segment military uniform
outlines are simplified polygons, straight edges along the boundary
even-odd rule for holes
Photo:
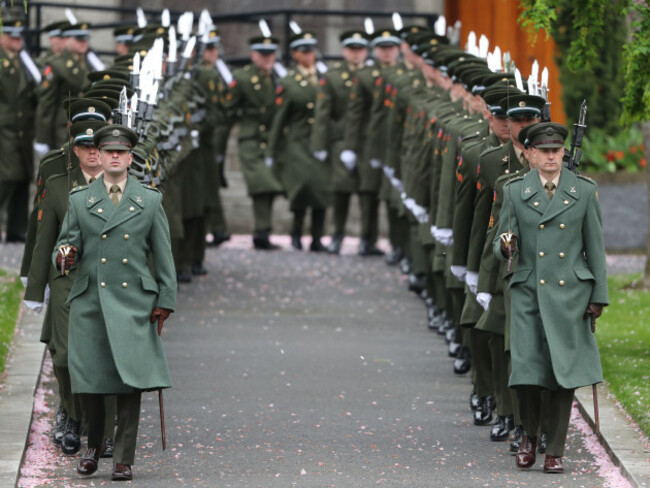
[[[34,93],[34,84],[27,75],[19,60],[17,53],[11,53],[0,47],[0,57],[2,64],[0,71],[0,212],[6,215],[6,233],[8,242],[24,240],[27,227],[28,197],[28,186],[33,177],[33,154],[32,150],[34,111],[36,101]],[[12,22],[7,20],[4,24],[4,35],[16,38],[22,35],[22,22],[17,20]]]

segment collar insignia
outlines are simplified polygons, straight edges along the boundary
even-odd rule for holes
[[[136,197],[136,202],[138,203],[142,203],[142,198],[139,196]]]
[[[525,189],[525,193],[527,194],[531,193],[531,187],[526,187]]]
[[[93,196],[91,196],[88,201],[90,203],[94,203],[95,201],[95,197]]]
[[[571,194],[572,193],[576,193],[576,187],[574,186],[573,185],[570,189]]]

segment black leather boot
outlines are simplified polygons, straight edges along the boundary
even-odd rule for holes
[[[80,451],[81,446],[80,433],[80,428],[78,423],[72,418],[68,417],[66,425],[66,430],[64,435],[62,439],[61,446],[62,452],[67,455],[73,455]]]
[[[480,426],[489,424],[493,418],[493,400],[491,395],[487,396],[479,399],[479,404],[477,409],[474,413],[474,424]]]
[[[510,433],[514,428],[514,418],[511,414],[511,416],[498,416],[496,421],[491,430],[490,437],[491,440],[497,442],[506,441],[509,437]]]
[[[404,254],[403,249],[399,246],[395,246],[386,256],[385,260],[388,265],[396,265],[404,258]]]
[[[280,249],[280,246],[271,243],[269,239],[270,231],[266,230],[256,231],[253,234],[253,242],[255,250],[262,250],[271,251]]]
[[[334,234],[331,239],[331,241],[326,251],[330,254],[339,254],[342,246],[342,242],[344,237],[342,234]]]
[[[53,442],[57,444],[61,444],[64,435],[66,430],[67,417],[67,413],[63,406],[59,405],[56,415],[55,420],[55,426],[54,431],[52,436]]]

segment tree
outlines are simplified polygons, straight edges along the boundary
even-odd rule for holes
[[[574,30],[577,34],[570,43],[566,53],[567,58],[566,63],[571,69],[592,71],[600,62],[598,51],[609,39],[605,34],[608,9],[615,9],[619,15],[628,20],[628,36],[623,48],[623,69],[624,77],[621,115],[618,122],[622,126],[628,126],[634,123],[640,123],[643,134],[646,160],[650,160],[650,75],[650,7],[647,0],[575,0],[571,2],[573,9],[573,15],[567,27]],[[519,21],[522,25],[536,32],[544,30],[548,33],[558,32],[564,0],[521,0],[522,10]],[[646,265],[643,280],[644,287],[650,287],[650,231],[646,246]],[[650,196],[650,171],[646,171],[646,182]],[[648,202],[648,216],[650,220],[650,197]]]

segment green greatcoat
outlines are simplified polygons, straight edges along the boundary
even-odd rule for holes
[[[239,120],[238,142],[240,162],[249,195],[264,194],[278,194],[283,192],[282,186],[277,176],[278,167],[268,168],[264,162],[264,156],[267,149],[270,129],[276,109],[276,83],[274,74],[263,74],[253,63],[233,73],[234,78],[224,99],[224,104],[231,124]]]
[[[344,149],[344,138],[347,121],[347,109],[351,103],[350,96],[352,91],[354,72],[342,63],[336,63],[325,75],[320,81],[316,104],[315,119],[311,134],[311,151],[327,151],[332,170],[331,181],[331,188],[333,192],[349,194],[358,192],[359,178],[358,170],[349,171],[340,160],[340,154]]]
[[[512,369],[509,386],[536,385],[553,390],[558,388],[571,389],[602,382],[602,373],[596,340],[590,329],[590,319],[585,319],[584,314],[589,303],[608,304],[605,248],[603,239],[601,213],[597,195],[597,185],[591,180],[574,174],[563,167],[558,186],[552,201],[548,198],[542,186],[539,174],[535,168],[522,178],[514,180],[504,188],[505,201],[501,212],[498,231],[493,243],[494,254],[501,262],[507,259],[501,254],[499,235],[508,231],[508,220],[512,230],[517,236],[518,262],[510,283],[512,296],[511,315],[511,347]],[[510,220],[506,213],[510,207]]]
[[[45,182],[44,194],[36,210],[38,224],[36,232],[36,236],[24,299],[43,303],[46,284],[50,285],[50,298],[41,336],[41,341],[46,342],[52,354],[54,365],[68,368],[68,324],[69,306],[66,302],[76,274],[75,268],[67,275],[61,275],[60,271],[52,264],[51,255],[61,231],[66,232],[65,217],[68,208],[69,188],[76,188],[86,183],[82,170],[78,167],[69,174],[54,175]]]
[[[330,166],[327,161],[322,162],[314,158],[310,150],[310,139],[314,116],[317,88],[296,71],[292,70],[282,81],[282,87],[278,94],[278,107],[273,120],[269,137],[268,155],[276,160],[276,164],[280,163],[282,180],[285,187],[292,211],[310,207],[318,209],[327,207],[329,194]],[[286,140],[284,151],[278,150],[282,139]]]
[[[156,324],[150,323],[151,311],[157,306],[171,310],[175,309],[177,288],[167,220],[161,204],[162,196],[157,190],[141,185],[137,179],[130,176],[119,204],[115,206],[109,198],[102,177],[91,184],[71,193],[69,214],[70,220],[69,240],[64,226],[56,246],[68,243],[78,248],[77,275],[68,298],[70,306],[69,331],[69,367],[73,393],[122,394],[140,390],[147,390],[171,387],[171,379],[161,340],[157,333]],[[147,263],[149,255],[153,258],[153,274]],[[51,258],[55,261],[57,253],[55,249]]]
[[[69,51],[64,49],[61,53],[52,57],[43,70],[43,78],[38,91],[39,102],[36,113],[35,138],[36,142],[47,144],[52,149],[62,146],[68,138],[67,131],[68,116],[62,104],[69,97],[80,97],[90,85],[87,75],[89,71],[84,58],[78,58]]]

